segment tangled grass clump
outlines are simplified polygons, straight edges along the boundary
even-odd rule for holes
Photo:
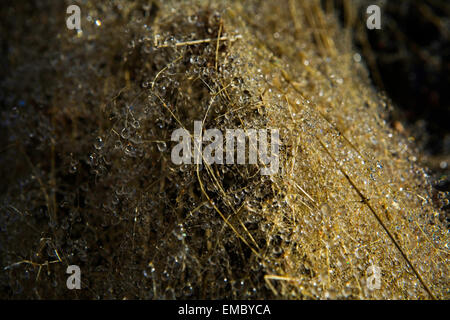
[[[16,49],[7,57],[11,67],[1,86],[1,102],[9,110],[2,112],[3,151],[0,160],[5,179],[1,199],[1,260],[5,268],[0,277],[3,298],[124,298],[161,299],[190,298],[385,299],[448,298],[448,231],[431,196],[431,187],[410,142],[389,127],[385,120],[388,102],[373,89],[364,64],[356,61],[349,35],[340,28],[334,16],[325,14],[317,1],[245,1],[228,1],[226,5],[209,1],[118,1],[114,3],[83,2],[82,9],[93,23],[84,22],[81,34],[62,28],[64,7],[44,10],[51,1],[42,1],[36,20],[47,18],[44,40],[38,28],[28,36],[39,44],[32,52],[17,34],[10,35],[9,45]],[[192,132],[195,120],[202,120],[204,128],[280,129],[280,167],[277,175],[259,175],[262,165],[175,165],[171,160],[171,133],[182,126]],[[79,264],[82,272],[82,291],[66,289],[66,267]],[[369,290],[367,269],[375,264],[381,271],[381,288]],[[25,15],[30,5],[17,4],[17,10]]]

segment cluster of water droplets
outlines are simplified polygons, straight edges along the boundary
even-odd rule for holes
[[[60,42],[51,45],[58,54],[46,53],[51,62],[29,72],[31,76],[49,69],[59,77],[43,89],[37,80],[27,96],[2,97],[10,109],[2,114],[1,125],[10,129],[7,143],[20,154],[19,165],[27,168],[22,175],[10,175],[11,185],[1,202],[6,214],[0,219],[6,235],[9,291],[20,296],[72,297],[65,285],[65,265],[76,264],[82,268],[86,297],[105,298],[311,298],[414,298],[427,296],[422,286],[367,205],[366,198],[434,292],[439,295],[448,285],[448,242],[431,203],[426,176],[412,159],[413,154],[407,142],[392,133],[382,116],[384,102],[371,88],[364,69],[347,46],[335,43],[339,55],[325,54],[311,38],[306,8],[297,8],[305,31],[293,31],[288,3],[250,3],[244,8],[234,1],[228,10],[217,8],[194,10],[188,4],[129,4],[120,0],[114,4],[93,4],[88,14],[90,18],[82,33],[60,35]],[[279,129],[281,141],[279,174],[263,177],[260,165],[175,165],[171,160],[171,133],[182,126],[192,133],[195,120],[203,120],[205,128]],[[369,290],[368,269],[375,264],[382,270],[382,290]],[[4,83],[7,89],[19,85],[24,65]],[[14,263],[28,259],[27,253],[33,252],[32,260],[44,266],[38,277],[36,265]],[[17,155],[9,150],[5,157],[11,161]],[[334,24],[332,17],[326,17],[326,23]],[[44,264],[53,261],[51,270]],[[254,23],[244,26],[250,17]]]

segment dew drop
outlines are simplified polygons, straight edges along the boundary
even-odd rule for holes
[[[165,142],[164,141],[160,141],[158,142],[157,143],[157,147],[160,152],[163,152],[167,150],[167,146]]]
[[[104,145],[103,139],[99,136],[96,139],[95,144],[94,142],[94,147],[98,150],[102,149],[102,148]]]

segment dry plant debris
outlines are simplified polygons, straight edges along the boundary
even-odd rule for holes
[[[90,22],[84,22],[80,33],[64,29],[64,4],[50,10],[50,1],[41,1],[39,11],[29,23],[47,21],[28,35],[26,44],[14,31],[9,37],[14,51],[7,57],[12,67],[1,84],[3,145],[1,159],[3,182],[1,200],[0,235],[2,270],[0,278],[3,298],[114,298],[171,299],[175,298],[398,299],[449,299],[449,235],[431,196],[431,187],[412,143],[386,125],[385,117],[389,102],[372,87],[365,64],[355,57],[350,34],[340,27],[332,13],[323,10],[318,1],[251,1],[117,1],[113,2],[83,1],[82,7]],[[270,176],[259,175],[259,165],[174,165],[170,159],[171,133],[181,126],[192,132],[194,120],[203,120],[204,128],[280,129],[280,173]],[[74,264],[81,267],[83,290],[67,290],[65,267]],[[368,269],[375,265],[381,269],[381,288],[372,291],[367,287]],[[33,11],[29,4],[17,4],[16,13]]]

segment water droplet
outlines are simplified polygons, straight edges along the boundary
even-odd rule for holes
[[[379,162],[378,160],[376,165],[378,169],[383,169],[383,167],[380,161]]]
[[[137,156],[136,155],[136,148],[134,147],[130,144],[128,145],[127,145],[124,151],[126,155],[133,157]]]
[[[358,63],[361,61],[361,55],[359,53],[355,53],[353,56],[353,60]]]
[[[183,288],[183,295],[187,297],[191,296],[193,293],[193,287],[189,284],[187,285]]]
[[[331,207],[326,203],[321,205],[320,210],[323,215],[330,215],[332,210],[331,211]]]
[[[163,152],[167,150],[167,146],[165,142],[164,141],[160,141],[158,142],[157,143],[157,147],[160,152]]]
[[[104,145],[103,139],[99,136],[96,139],[95,144],[94,142],[94,147],[98,150],[102,149],[102,148]]]
[[[138,129],[140,128],[140,122],[137,120],[136,120],[132,122],[132,126],[133,128]]]
[[[188,18],[188,22],[192,24],[196,22],[197,22],[198,17],[196,16],[198,15],[190,15]]]
[[[129,138],[131,134],[131,132],[129,128],[127,127],[126,127],[122,129],[121,133],[121,137],[124,139],[129,139]]]

